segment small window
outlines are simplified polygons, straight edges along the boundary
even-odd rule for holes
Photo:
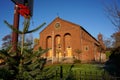
[[[60,24],[58,21],[55,25],[55,28],[58,29],[59,29],[61,25]]]
[[[89,47],[87,46],[85,46],[85,51],[88,51],[89,49]]]

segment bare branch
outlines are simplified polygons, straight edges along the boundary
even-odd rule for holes
[[[109,5],[105,5],[105,11],[107,14],[107,16],[108,18],[115,27],[117,31],[120,31],[120,9],[118,4],[117,3],[119,2],[115,1],[112,1],[112,2],[111,6],[109,3]]]

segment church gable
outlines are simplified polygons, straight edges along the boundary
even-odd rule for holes
[[[53,31],[56,32],[62,32],[60,31],[64,32],[69,31],[75,29],[80,29],[80,26],[73,24],[67,21],[61,19],[61,18],[58,17],[50,23],[41,33],[45,33],[43,34],[47,33],[46,34]]]

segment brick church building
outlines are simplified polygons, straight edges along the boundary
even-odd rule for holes
[[[96,39],[81,26],[76,24],[62,19],[58,17],[54,19],[44,30],[40,32],[40,37],[39,42],[36,46],[35,44],[35,49],[39,48],[37,47],[42,47],[43,49],[50,48],[50,50],[45,54],[41,56],[47,58],[47,60],[53,62],[51,63],[59,62],[63,62],[67,63],[72,62],[76,59],[78,60],[78,59],[82,61],[83,62],[87,62],[103,60],[105,59],[105,53],[104,55],[105,46],[104,46],[102,38],[102,34],[99,34],[98,36],[98,40]]]

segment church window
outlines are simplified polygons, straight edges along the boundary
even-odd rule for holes
[[[58,29],[59,29],[61,25],[60,24],[58,21],[55,25],[55,28]]]
[[[85,51],[88,51],[89,49],[88,45],[87,47],[86,45],[84,48]]]

